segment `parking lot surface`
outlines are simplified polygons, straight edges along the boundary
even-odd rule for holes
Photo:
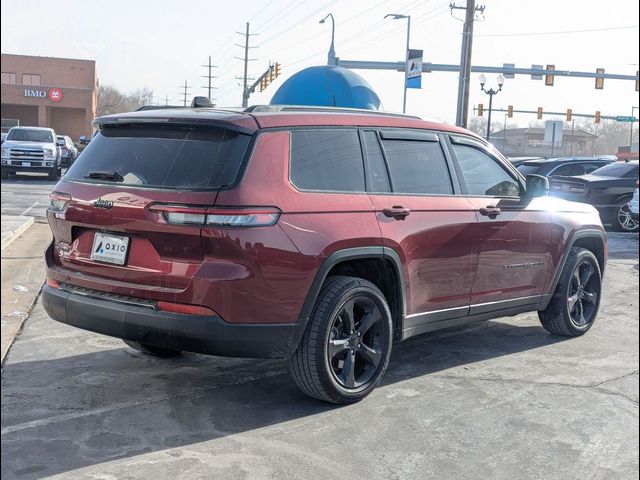
[[[603,301],[598,321],[588,334],[575,340],[552,336],[542,329],[534,313],[419,337],[396,346],[383,384],[361,403],[340,408],[311,400],[298,391],[288,375],[286,362],[212,357],[188,354],[167,361],[146,356],[125,346],[121,341],[64,326],[49,319],[39,303],[9,355],[2,374],[2,478],[117,479],[137,478],[170,479],[336,478],[359,479],[487,478],[498,479],[638,478],[638,235],[612,235]]]
[[[46,176],[42,176],[38,174],[31,174],[29,175],[21,174],[1,182],[1,215],[18,215],[29,216],[37,218],[46,218],[46,210],[49,205],[49,194],[57,182],[48,180]]]

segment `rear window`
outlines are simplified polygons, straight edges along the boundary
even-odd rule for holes
[[[221,128],[188,128],[148,126],[118,126],[114,127],[103,127],[87,146],[66,174],[65,179],[85,182],[112,183],[156,188],[179,189],[213,189],[233,184],[237,177],[250,140],[249,136]]]
[[[18,141],[28,141],[40,143],[53,143],[53,136],[51,131],[45,130],[19,129],[13,129],[8,132],[7,140]]]
[[[610,164],[593,171],[592,173],[593,175],[616,178],[633,178],[638,176],[638,172],[639,168],[637,162],[636,164],[630,163],[615,162]]]
[[[357,130],[339,129],[340,130],[327,129],[321,130],[295,130],[291,132],[291,158],[290,175],[291,181],[298,189],[317,191],[346,192],[365,192],[365,180],[363,160]]]
[[[518,165],[517,169],[522,175],[526,177],[528,175],[533,174],[537,174],[537,172],[541,169],[541,165],[533,165],[523,164],[519,166]]]

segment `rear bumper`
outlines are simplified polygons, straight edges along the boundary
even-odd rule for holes
[[[44,285],[42,296],[43,306],[52,319],[75,327],[118,338],[136,341],[160,347],[203,354],[236,357],[265,358],[289,358],[297,347],[304,331],[304,323],[286,324],[230,324],[216,316],[203,316],[179,314],[163,312],[149,308],[123,304],[105,299],[88,296]]]

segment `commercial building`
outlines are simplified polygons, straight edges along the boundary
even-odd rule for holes
[[[511,157],[530,156],[550,157],[575,156],[593,155],[593,144],[597,137],[591,133],[578,129],[564,129],[560,142],[552,149],[550,142],[545,142],[545,128],[531,127],[527,128],[513,128],[496,132],[491,135],[491,142],[504,154]]]
[[[92,132],[91,121],[95,118],[97,95],[97,83],[95,61],[72,59],[5,54],[1,54],[1,101],[2,133],[15,125],[51,127],[59,134],[66,135],[77,141],[80,136],[85,135],[90,137]]]

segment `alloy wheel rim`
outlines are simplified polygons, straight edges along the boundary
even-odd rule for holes
[[[594,266],[590,261],[585,260],[576,267],[571,278],[567,300],[568,311],[572,322],[579,327],[584,327],[590,324],[593,320],[597,308],[600,291],[600,283]]]
[[[339,309],[332,322],[326,349],[326,356],[332,375],[339,385],[346,389],[358,389],[366,386],[375,378],[382,365],[389,335],[381,310],[374,301],[366,297],[354,297],[346,301]]]
[[[617,216],[620,227],[624,230],[628,231],[632,231],[637,230],[639,226],[639,222],[632,217],[630,210],[628,205],[624,205],[619,208]]]

